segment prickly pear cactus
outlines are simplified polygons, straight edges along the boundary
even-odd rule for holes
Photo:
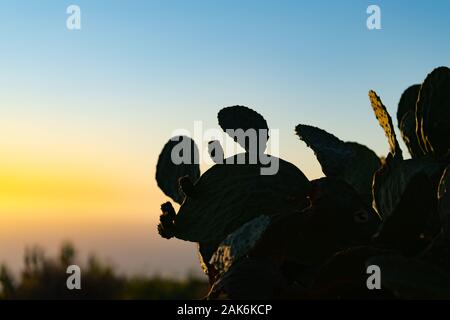
[[[179,179],[184,176],[189,176],[192,181],[196,181],[200,177],[199,160],[199,151],[194,141],[188,137],[184,136],[178,136],[171,139],[167,142],[159,156],[156,169],[156,180],[158,185],[162,191],[176,202],[180,204],[183,202],[185,196],[179,187]],[[182,154],[187,150],[191,150],[190,154]]]
[[[398,161],[388,158],[384,166],[375,174],[373,184],[373,195],[374,207],[380,215],[381,217],[386,218],[391,215],[399,203],[408,184],[415,175],[419,173],[424,173],[432,183],[432,187],[436,191],[437,182],[442,171],[442,164],[429,157],[424,157]]]
[[[306,266],[312,266],[322,263],[337,251],[350,246],[363,245],[369,243],[372,236],[379,227],[380,221],[378,216],[360,197],[353,188],[342,180],[327,177],[311,181],[312,189],[310,197],[311,205],[301,211],[275,217],[252,251],[253,256],[270,256],[277,260],[283,260]],[[294,271],[295,276],[304,277]]]
[[[309,299],[392,299],[393,295],[386,290],[368,290],[367,285],[367,280],[368,276],[366,262],[369,258],[388,253],[384,250],[367,246],[357,246],[338,252],[319,268],[312,287],[308,289],[302,297]]]
[[[246,223],[228,236],[220,245],[214,254],[211,259],[211,264],[220,275],[228,271],[234,263],[246,255],[255,245],[271,223],[271,217],[264,215],[262,215]]]
[[[434,189],[429,179],[424,173],[419,171],[409,181],[398,203],[393,211],[390,215],[386,216],[378,232],[374,237],[374,241],[379,245],[393,249],[406,255],[413,255],[424,249],[430,242],[435,234],[428,235],[427,227],[436,201]]]
[[[374,90],[369,91],[369,96],[372,107],[376,117],[380,125],[383,129],[388,140],[390,148],[390,153],[395,157],[393,158],[402,159],[402,152],[399,146],[399,144],[395,134],[394,127],[392,121],[392,119],[383,103],[380,98]]]
[[[402,95],[398,105],[397,115],[398,127],[400,130],[402,138],[404,142],[407,147],[410,155],[414,158],[424,155],[420,147],[416,133],[416,104],[418,97],[420,91],[421,85],[417,84],[408,88]]]
[[[245,106],[232,106],[221,109],[218,115],[219,126],[230,135],[231,131],[240,129],[246,131],[250,129],[254,129],[258,135],[258,139],[255,143],[259,151],[263,154],[267,142],[269,138],[268,131],[268,126],[265,118],[255,111]],[[234,134],[230,136],[248,152],[250,149],[249,141],[245,139],[245,135]],[[263,130],[262,134],[259,134],[259,130]],[[264,146],[261,149],[260,146]]]
[[[281,159],[271,157],[272,163],[279,162],[278,172],[274,175],[261,175],[261,164],[217,164],[204,173],[195,185],[193,194],[186,199],[175,218],[176,238],[196,242],[220,242],[225,239],[227,235],[234,231],[245,223],[260,215],[270,215],[300,209],[297,202],[292,202],[291,198],[305,199],[310,189],[310,183],[303,173],[295,166]],[[236,155],[232,160],[226,158],[226,163],[236,162],[240,155]]]
[[[198,242],[201,263],[210,280],[211,288],[208,298],[248,299],[346,297],[389,298],[439,298],[450,299],[450,218],[449,181],[450,111],[449,68],[438,68],[429,75],[422,86],[415,85],[407,89],[400,99],[397,114],[398,125],[412,158],[404,161],[390,116],[378,95],[373,90],[369,94],[373,110],[388,139],[390,151],[383,161],[370,149],[357,143],[343,141],[321,129],[306,125],[298,125],[295,132],[314,151],[326,177],[310,182],[298,168],[286,161],[270,156],[252,165],[247,162],[252,147],[244,132],[249,129],[268,129],[267,122],[259,113],[242,106],[233,106],[220,111],[218,117],[222,129],[241,129],[240,133],[228,132],[247,152],[225,159],[219,141],[210,141],[208,151],[216,164],[200,177],[198,166],[189,162],[174,164],[172,155],[179,145],[170,141],[165,147],[158,161],[157,176],[158,184],[165,193],[181,204],[178,214],[170,202],[163,204],[158,229],[162,237]],[[374,264],[380,266],[382,273],[382,289],[373,294],[366,289],[366,267]],[[258,154],[262,155],[269,135],[259,136]],[[276,167],[272,175],[261,174],[268,167]],[[196,147],[191,140],[187,140],[195,151]]]
[[[351,185],[362,197],[367,202],[371,202],[372,184],[373,174],[380,168],[381,164],[380,160],[374,152],[365,146],[354,142],[345,142],[322,129],[307,125],[300,124],[296,128],[296,133],[314,152],[321,165],[323,173],[328,177],[339,178]]]
[[[213,284],[207,298],[211,300],[214,299],[247,300],[289,299],[295,297],[296,293],[285,278],[279,265],[270,259],[245,257],[235,264],[221,277]]]
[[[311,198],[311,205],[303,211],[300,215],[289,222],[289,226],[284,227],[286,234],[292,235],[292,241],[288,241],[288,255],[300,263],[307,265],[313,265],[322,262],[336,252],[349,247],[368,244],[371,237],[376,231],[380,224],[380,219],[374,211],[365,203],[351,186],[341,180],[327,177],[312,181],[313,187]]]
[[[414,84],[406,89],[401,96],[401,97],[398,104],[397,113],[397,121],[399,125],[401,121],[405,114],[409,112],[410,111],[415,112],[416,104],[420,90],[421,86],[420,84]]]
[[[419,98],[417,102],[416,109],[417,134],[420,146],[425,154],[431,154],[438,157],[446,155],[448,153],[450,146],[450,69],[446,67],[439,67],[431,72],[424,81],[420,90]]]

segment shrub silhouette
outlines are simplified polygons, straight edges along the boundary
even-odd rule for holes
[[[0,299],[84,299],[88,300],[103,299],[197,299],[203,297],[207,291],[207,286],[204,281],[191,276],[184,280],[178,280],[162,278],[158,276],[150,277],[140,276],[128,277],[118,274],[112,267],[107,265],[94,256],[89,257],[86,265],[80,265],[81,271],[81,290],[67,290],[66,283],[68,275],[66,271],[68,266],[74,263],[78,263],[76,251],[73,245],[65,242],[60,249],[59,256],[52,258],[46,256],[43,249],[39,247],[26,248],[24,259],[25,266],[17,282],[11,273],[5,265],[0,266]]]

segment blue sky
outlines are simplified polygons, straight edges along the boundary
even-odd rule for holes
[[[110,156],[112,170],[123,170],[126,163],[148,180],[148,187],[151,192],[157,192],[152,178],[154,165],[159,151],[174,129],[181,128],[192,129],[194,120],[203,120],[206,127],[217,127],[216,114],[221,107],[243,103],[264,115],[272,129],[281,129],[281,156],[296,164],[311,178],[320,176],[320,169],[311,151],[295,137],[293,129],[299,122],[324,128],[342,139],[364,143],[381,155],[388,153],[388,145],[370,107],[367,92],[372,88],[379,93],[393,116],[401,93],[410,85],[421,82],[434,67],[450,64],[450,1],[443,1],[168,1],[44,0],[40,1],[2,0],[0,4],[0,128],[10,127],[7,142],[14,144],[17,139],[26,150],[28,145],[42,147],[42,152],[59,154],[53,140],[72,141],[78,145],[77,154],[83,153],[83,145],[91,144]],[[82,31],[66,30],[66,7],[71,4],[79,5],[82,13]],[[381,6],[382,30],[369,31],[366,27],[366,9],[371,3]],[[32,133],[24,137],[14,136],[14,126],[31,127],[36,132],[49,131],[47,138],[42,140]],[[127,155],[120,165],[113,162],[117,155]],[[107,145],[109,149],[105,152],[100,145]],[[158,209],[158,203],[151,203],[151,207]]]
[[[149,129],[157,127],[163,136],[174,127],[200,119],[215,121],[215,113],[221,107],[233,104],[246,104],[261,111],[271,123],[290,130],[298,122],[311,122],[351,138],[356,131],[366,143],[376,139],[373,147],[383,152],[381,141],[368,126],[371,116],[366,97],[367,91],[372,88],[378,91],[390,109],[394,111],[401,92],[409,85],[421,81],[433,67],[448,63],[450,25],[448,1],[375,1],[317,1],[313,2],[293,1],[48,1],[2,1],[0,17],[2,27],[0,49],[1,86],[6,89],[6,97],[14,101],[25,94],[40,106],[34,108],[32,103],[15,107],[17,113],[53,117],[63,121],[68,118],[77,117],[111,121],[136,120]],[[65,8],[72,3],[80,5],[82,12],[82,31],[70,32],[65,27]],[[369,31],[366,27],[366,9],[369,4],[378,4],[382,11],[382,31]]]

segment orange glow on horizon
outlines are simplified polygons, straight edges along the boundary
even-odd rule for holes
[[[147,211],[160,195],[156,187],[151,182],[151,172],[145,175],[137,175],[135,171],[118,166],[115,171],[112,166],[106,167],[94,160],[88,161],[84,159],[83,163],[66,162],[62,159],[46,161],[32,154],[26,159],[15,154],[9,154],[4,158],[9,160],[0,160],[0,218],[5,215],[18,214],[38,214],[47,218],[60,214],[70,214],[96,216],[101,216],[114,214],[133,213]]]

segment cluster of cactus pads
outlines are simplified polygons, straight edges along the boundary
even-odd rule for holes
[[[392,119],[375,91],[369,91],[369,98],[377,119],[386,134],[390,148],[389,154],[381,159],[369,148],[355,142],[345,142],[319,128],[301,124],[295,128],[296,134],[314,151],[326,177],[311,181],[293,164],[279,158],[279,171],[273,175],[260,175],[262,163],[237,164],[217,163],[201,175],[198,164],[198,150],[194,141],[187,137],[169,141],[159,157],[156,176],[157,183],[165,194],[181,205],[177,213],[170,202],[163,204],[158,231],[163,238],[176,238],[197,243],[201,265],[210,280],[211,288],[207,299],[246,299],[395,298],[450,298],[450,68],[440,67],[431,72],[422,84],[409,87],[400,98],[397,115],[398,128],[412,158],[405,160],[396,137]],[[256,112],[244,106],[234,106],[220,110],[218,117],[221,129],[269,129],[266,120]],[[171,160],[171,151],[182,141],[192,146],[191,161],[175,165]],[[367,286],[367,266],[377,265],[381,272],[381,290],[369,290]],[[261,137],[267,142],[269,134]],[[247,150],[246,145],[238,142]]]

